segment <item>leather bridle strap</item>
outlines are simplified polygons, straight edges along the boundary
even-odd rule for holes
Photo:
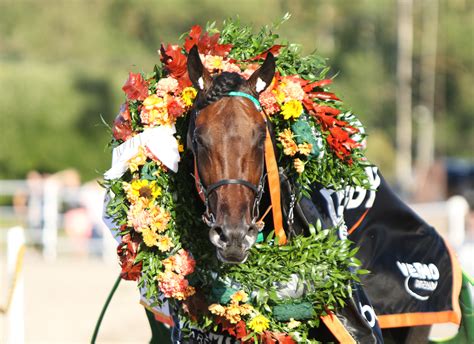
[[[224,179],[210,185],[206,188],[207,192],[207,194],[209,194],[216,189],[220,187],[225,185],[234,184],[243,185],[249,188],[255,192],[257,195],[259,191],[257,187],[253,184],[245,180],[239,179]]]

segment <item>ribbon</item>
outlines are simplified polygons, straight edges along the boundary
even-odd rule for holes
[[[275,231],[275,234],[278,239],[278,244],[283,245],[287,243],[287,238],[283,226],[283,221],[281,209],[280,182],[279,173],[272,141],[269,131],[267,126],[266,130],[265,149],[265,161],[267,172],[267,177],[269,185],[271,203],[272,205],[272,212]],[[262,113],[265,119],[265,114]]]
[[[174,125],[172,126],[160,126],[146,129],[141,133],[128,140],[117,147],[113,149],[112,166],[104,175],[104,178],[109,180],[120,178],[128,170],[128,161],[138,154],[140,145],[146,148],[167,167],[174,172],[177,172],[180,158],[178,147],[178,142],[173,135],[177,132]]]

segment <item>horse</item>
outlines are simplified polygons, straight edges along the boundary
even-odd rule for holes
[[[188,58],[188,74],[195,88],[199,90],[190,121],[187,138],[188,146],[192,148],[196,169],[197,187],[204,200],[206,209],[203,218],[210,228],[209,238],[216,248],[217,256],[224,263],[241,263],[245,261],[251,248],[256,241],[259,228],[257,223],[260,202],[264,189],[264,147],[266,136],[267,121],[251,99],[257,99],[259,94],[271,83],[275,70],[275,61],[273,55],[269,54],[262,66],[246,80],[236,73],[224,72],[214,77],[204,68],[196,48],[192,48]],[[240,96],[230,96],[231,91]]]
[[[260,208],[264,209],[271,203],[268,195],[268,186],[265,180],[265,149],[276,149],[270,121],[260,107],[258,97],[272,82],[276,67],[274,55],[268,53],[262,65],[247,80],[236,73],[223,72],[212,76],[202,63],[196,45],[189,52],[187,63],[188,75],[193,85],[198,91],[192,112],[187,133],[187,146],[191,149],[194,161],[194,172],[197,190],[204,204],[203,220],[209,226],[209,239],[216,249],[217,258],[223,263],[240,264],[246,261],[250,250],[255,243],[259,231],[265,230],[259,220]],[[286,225],[286,232],[289,237],[307,234],[310,224],[320,221],[325,229],[333,224],[328,209],[321,200],[329,194],[316,185],[313,194],[321,197],[302,198],[295,204],[295,186],[281,170],[279,175],[282,194],[282,211]],[[357,340],[366,343],[378,343],[383,342],[381,331],[375,324],[375,313],[370,320],[361,316],[361,299],[365,300],[367,306],[371,304],[360,286],[358,293],[358,300],[349,299],[347,306],[336,315],[358,335]],[[427,342],[430,326],[405,327],[383,330],[384,336],[398,343],[420,343]],[[421,220],[390,191],[382,177],[375,172],[375,178],[382,178],[383,196],[395,203],[400,203],[403,212],[411,222],[421,224],[420,228],[431,230],[427,224]],[[312,334],[319,340],[326,341],[336,340],[322,323]],[[269,147],[264,144],[269,132],[273,143]],[[357,221],[357,227],[367,214],[367,210]],[[267,223],[266,231],[274,225],[271,220]]]

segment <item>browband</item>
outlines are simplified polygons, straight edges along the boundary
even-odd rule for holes
[[[250,94],[238,91],[232,91],[227,94],[229,96],[238,96],[246,98],[252,101],[256,107],[259,112],[263,111],[262,110],[262,108],[258,99],[251,95]]]

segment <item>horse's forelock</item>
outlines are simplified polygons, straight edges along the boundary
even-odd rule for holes
[[[203,94],[198,98],[197,108],[201,109],[217,101],[232,91],[236,91],[240,90],[245,81],[238,73],[230,72],[223,72],[223,73],[216,75],[213,79],[211,87]]]

